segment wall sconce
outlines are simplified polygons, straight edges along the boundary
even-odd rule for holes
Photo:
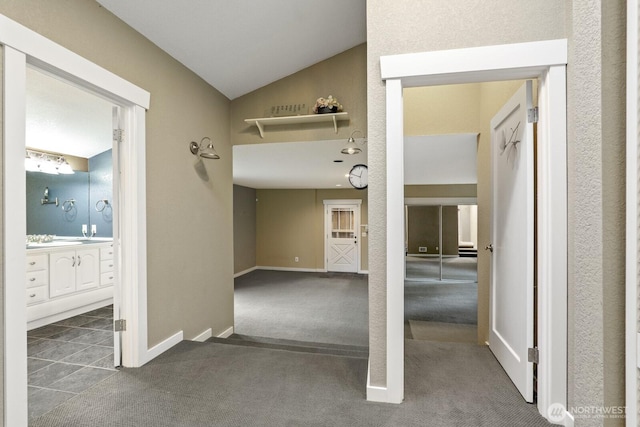
[[[220,156],[216,152],[212,143],[212,140],[208,137],[204,137],[199,144],[197,142],[193,141],[189,143],[189,148],[192,154],[206,159],[220,159]],[[208,140],[208,143],[204,142]]]
[[[74,174],[73,169],[63,156],[30,150],[26,150],[25,164],[25,168],[27,171],[47,173],[48,174]]]
[[[341,151],[342,154],[350,155],[362,153],[362,149],[358,147],[356,142],[353,136],[356,132],[360,132],[362,135],[362,132],[358,130],[354,130],[351,135],[348,139],[347,143],[343,149]],[[366,139],[364,139],[362,144],[364,145],[366,143]]]

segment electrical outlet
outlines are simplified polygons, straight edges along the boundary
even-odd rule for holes
[[[427,247],[425,246],[423,247],[419,247],[419,252],[422,253],[426,253],[427,251]]]
[[[299,257],[295,256],[297,257],[294,257],[294,261],[297,262],[299,262]]]
[[[92,224],[91,227],[91,231],[92,235],[95,235],[97,233],[97,229],[96,224]]]
[[[88,230],[87,225],[88,224],[82,224],[82,231],[83,235],[86,235]]]

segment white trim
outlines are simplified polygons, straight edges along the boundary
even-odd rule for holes
[[[131,155],[121,170],[128,193],[135,192],[135,198],[128,197],[129,202],[121,204],[122,214],[119,219],[127,229],[120,234],[123,252],[121,262],[124,306],[131,317],[127,318],[131,331],[122,334],[129,337],[131,364],[126,366],[139,366],[154,357],[155,350],[147,350],[146,274],[145,149],[145,110],[149,105],[149,93],[0,14],[0,44],[5,46],[4,107],[4,208],[13,207],[9,216],[5,210],[3,237],[5,273],[4,283],[23,283],[26,250],[15,250],[24,247],[24,236],[26,232],[24,154],[25,131],[26,65],[32,64],[76,85],[87,88],[115,103],[120,103],[125,111],[127,124],[125,138],[129,146],[136,145],[125,154]],[[5,316],[10,316],[12,328],[5,328],[4,359],[5,363],[4,392],[5,425],[27,426],[26,315],[25,293],[20,289],[19,296],[13,287],[5,286],[4,310]]]
[[[396,326],[403,318],[403,291],[398,284],[402,283],[404,275],[402,258],[403,246],[398,243],[404,235],[404,217],[399,213],[405,202],[397,197],[403,193],[403,162],[401,145],[403,140],[402,99],[402,87],[530,78],[543,78],[548,103],[560,102],[566,106],[566,93],[562,90],[566,85],[567,40],[552,40],[538,42],[380,57],[382,79],[386,81],[387,177],[387,386],[390,390],[403,380],[401,374],[391,372],[403,363],[402,329]],[[542,150],[540,170],[548,176],[537,177],[547,184],[537,192],[542,198],[542,210],[545,233],[552,232],[561,237],[558,242],[544,238],[537,250],[548,257],[555,255],[554,259],[547,258],[538,271],[541,275],[538,285],[545,297],[539,304],[540,316],[547,316],[542,325],[549,330],[541,334],[542,341],[541,363],[549,367],[538,372],[546,377],[541,380],[544,387],[539,391],[538,398],[545,402],[550,396],[559,396],[555,403],[566,405],[567,388],[566,353],[567,280],[566,273],[567,264],[566,183],[561,181],[566,172],[566,131],[566,114],[554,115],[544,113],[547,118],[537,128],[547,136],[550,147]],[[553,104],[552,110],[558,112],[563,107],[559,104]],[[565,327],[547,328],[556,321]],[[556,151],[560,154],[559,158],[547,157]],[[391,339],[401,343],[390,348]],[[546,418],[546,411],[539,405],[539,410]],[[553,307],[548,307],[549,301],[553,301]]]
[[[120,192],[121,207],[120,232],[121,243],[119,247],[121,263],[120,273],[122,296],[122,314],[129,327],[122,334],[122,365],[126,367],[139,367],[153,358],[148,350],[147,325],[147,281],[146,208],[145,119],[145,110],[139,106],[126,109],[125,120],[125,134],[120,155],[121,188],[128,190]],[[134,145],[127,141],[137,141]]]
[[[3,117],[4,127],[3,144],[4,148],[3,205],[3,223],[4,306],[4,426],[27,426],[28,421],[27,402],[27,385],[26,298],[23,286],[15,286],[24,283],[26,260],[25,238],[26,232],[26,183],[24,167],[26,96],[26,55],[5,45],[4,52],[4,100]]]
[[[148,362],[157,357],[182,341],[183,341],[183,331],[179,331],[173,335],[149,349],[145,354],[147,358],[143,364]]]
[[[231,326],[219,334],[218,333],[217,338],[227,338],[233,334],[234,332],[234,328],[235,327]]]
[[[360,270],[359,269],[358,274],[368,275],[369,273],[369,271],[367,270]]]
[[[479,47],[385,56],[380,57],[381,74],[382,80],[401,79],[404,87],[443,84],[457,84],[463,78],[466,83],[507,79],[523,79],[538,75],[547,68],[554,65],[565,65],[567,61],[567,39],[553,40]]]
[[[278,271],[282,271],[305,272],[327,272],[327,270],[325,269],[302,268],[281,267],[277,266],[258,266],[254,268],[260,270]]]
[[[405,198],[404,201],[405,205],[412,206],[416,205],[425,206],[437,206],[441,205],[445,206],[460,205],[477,205],[477,197],[444,197],[438,198],[432,197],[419,197],[415,198]]]
[[[380,402],[384,403],[389,401],[388,398],[388,392],[386,387],[372,386],[370,382],[370,366],[368,366],[367,373],[366,400],[374,402]]]
[[[638,0],[627,0],[627,42],[626,135],[626,258],[625,266],[626,274],[626,304],[625,375],[626,405],[626,427],[638,426],[638,372],[640,349],[640,341],[638,337],[638,265],[638,166],[638,106],[638,98],[640,91],[638,84],[638,52],[639,22]]]
[[[191,339],[191,341],[202,342],[203,342],[212,337],[212,330],[213,329],[209,328],[208,329],[204,331],[195,337]]]
[[[97,93],[105,95],[112,100],[116,96],[121,102],[137,104],[148,110],[150,102],[150,94],[146,91],[54,42],[0,14],[0,44],[10,46],[34,59],[28,62],[50,71],[55,75],[59,75],[72,82],[80,83],[82,87],[89,87]]]
[[[398,79],[386,81],[387,116],[386,153],[387,166],[386,170],[387,180],[387,228],[386,232],[387,244],[386,258],[387,262],[387,300],[386,309],[387,315],[386,362],[387,370],[386,375],[387,403],[401,403],[404,398],[404,288],[405,266],[405,234],[404,230],[405,212],[404,183],[404,122],[402,81]]]
[[[539,79],[539,93],[538,104],[540,115],[538,124],[537,143],[537,237],[537,277],[538,301],[537,315],[538,347],[540,361],[537,368],[537,404],[540,414],[547,417],[547,408],[554,403],[562,403],[566,408],[567,400],[567,303],[567,280],[568,275],[567,256],[567,193],[566,88],[566,71],[564,66],[551,66]]]
[[[256,266],[249,268],[234,274],[233,278],[235,279],[236,278],[244,275],[254,271],[259,268]]]
[[[323,205],[327,206],[328,205],[349,205],[349,204],[362,206],[362,199],[325,199],[327,200],[323,200]]]

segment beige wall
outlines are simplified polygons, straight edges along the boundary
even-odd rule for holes
[[[433,0],[402,0],[391,2],[380,0],[371,0],[367,2],[368,122],[370,184],[369,182],[371,227],[373,231],[370,235],[370,264],[369,291],[371,384],[384,386],[386,382],[386,272],[386,209],[385,136],[386,132],[385,111],[385,87],[380,77],[379,57],[385,55],[551,39],[565,37],[565,3],[554,0],[545,0],[538,2],[498,0],[481,1],[455,0],[444,2]],[[478,199],[485,193],[478,184]],[[486,221],[486,217],[479,216],[479,221]],[[479,258],[479,264],[486,262]]]
[[[420,246],[426,246],[427,250],[426,254],[439,254],[440,240],[440,221],[439,206],[409,206],[407,209],[407,227],[408,241],[407,250],[408,254],[420,254],[419,249]],[[443,255],[458,255],[458,211],[457,206],[443,206],[442,219],[442,251]]]
[[[247,270],[256,266],[256,190],[251,188],[235,185],[233,187],[233,224],[234,246],[234,273],[238,273]]]
[[[231,132],[233,145],[276,142],[291,142],[342,139],[347,139],[354,130],[359,130],[366,134],[367,118],[366,87],[366,45],[363,44],[250,93],[233,100],[231,104]],[[316,98],[329,96],[335,96],[349,115],[349,121],[339,122],[337,135],[332,125],[326,123],[297,125],[273,126],[266,127],[265,138],[261,139],[255,126],[245,123],[243,119],[265,117],[265,110],[274,105],[306,103],[311,108],[315,105]]]
[[[362,199],[361,212],[361,224],[368,224],[367,192],[348,189],[302,189],[298,190],[284,189],[277,190],[259,189],[257,193],[257,265],[267,267],[299,268],[306,269],[324,269],[324,200],[351,199]],[[360,260],[362,270],[368,270],[368,238],[364,236],[360,240],[361,255]],[[299,262],[295,262],[294,257],[299,257]]]
[[[148,343],[150,347],[182,330],[186,339],[193,338],[210,327],[216,335],[233,324],[233,265],[231,149],[229,130],[230,101],[179,63],[92,0],[70,0],[53,2],[46,0],[3,0],[0,4],[1,13],[141,87],[151,93],[151,104],[146,117],[148,296]],[[186,145],[205,136],[211,137],[222,160],[197,165]]]

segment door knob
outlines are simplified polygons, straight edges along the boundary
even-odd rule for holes
[[[484,249],[486,250],[490,250],[488,251],[493,252],[494,249],[492,244],[490,244],[486,246],[485,247]]]

